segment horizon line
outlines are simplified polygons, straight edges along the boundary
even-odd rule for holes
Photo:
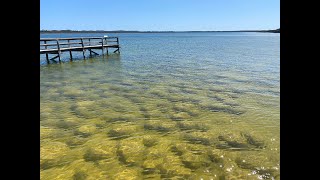
[[[66,29],[56,30],[52,30],[40,29],[40,32],[60,31],[78,32],[84,32],[88,31],[93,32],[233,32],[256,31],[278,31],[281,29],[279,28],[275,29],[271,29],[257,30],[74,30]]]

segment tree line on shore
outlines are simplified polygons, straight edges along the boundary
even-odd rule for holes
[[[271,30],[247,30],[229,31],[139,31],[121,30],[115,30],[111,31],[101,30],[40,30],[40,33],[166,33],[185,32],[263,32],[276,33],[280,33],[280,27],[279,29]]]

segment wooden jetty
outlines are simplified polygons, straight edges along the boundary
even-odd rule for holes
[[[53,60],[57,58],[59,59],[59,62],[61,62],[61,53],[64,52],[68,51],[70,55],[70,59],[72,62],[72,51],[79,51],[83,53],[83,58],[85,59],[85,52],[87,49],[90,53],[90,57],[92,54],[99,55],[98,53],[93,51],[98,49],[102,50],[101,56],[102,55],[104,55],[104,50],[106,50],[108,56],[108,48],[112,48],[116,49],[112,52],[115,53],[117,52],[120,53],[119,38],[117,37],[81,37],[79,38],[40,38],[40,54],[46,54],[46,59],[49,64],[49,60]],[[49,54],[58,54],[52,58],[49,59]]]

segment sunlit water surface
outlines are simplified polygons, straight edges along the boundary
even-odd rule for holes
[[[42,55],[40,63],[40,134],[40,174],[42,180],[63,179],[91,180],[102,179],[128,180],[135,179],[201,179],[205,180],[218,179],[280,179],[280,67],[280,35],[267,33],[162,33],[158,34],[112,34],[120,37],[121,54],[112,54],[108,56],[98,56],[80,61],[81,55],[71,63],[68,59],[68,53],[64,53],[64,62],[47,64]],[[41,37],[103,36],[103,34],[42,34]]]

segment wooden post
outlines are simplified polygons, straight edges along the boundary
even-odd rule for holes
[[[90,53],[90,57],[92,57],[92,53],[91,49],[89,49]],[[91,39],[89,39],[89,47],[91,44]]]
[[[101,45],[102,43],[102,57],[104,54],[104,38],[100,39],[102,40]]]
[[[72,62],[72,51],[70,50],[69,49],[70,59]],[[68,46],[70,49],[70,43],[69,45],[70,41],[69,39],[68,42]]]
[[[119,45],[119,40],[117,36],[117,40],[118,50],[119,55],[120,54]]]
[[[108,43],[108,39],[107,41],[108,38],[107,37],[105,38],[106,46]],[[108,56],[108,47],[106,47],[107,53]]]
[[[49,63],[48,52],[47,54],[46,52],[46,58],[48,65]],[[49,48],[47,46],[47,45],[45,45],[45,49]],[[44,41],[44,44],[48,43],[46,42],[48,41]]]
[[[83,50],[83,56],[85,60],[85,51],[84,47],[83,38],[81,38],[81,42]]]
[[[59,41],[60,40],[56,39],[58,51],[58,58],[60,63],[61,61],[61,57],[60,56],[61,54]]]

